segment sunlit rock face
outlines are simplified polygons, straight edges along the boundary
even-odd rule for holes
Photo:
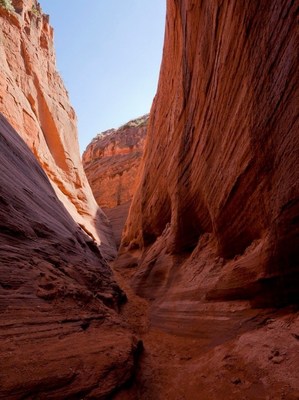
[[[1,56],[0,73],[0,110],[24,140],[33,152],[48,176],[57,195],[72,216],[86,231],[92,237],[101,243],[101,251],[107,258],[115,255],[115,246],[107,219],[97,206],[83,170],[78,145],[75,113],[70,104],[67,92],[57,71],[53,41],[53,30],[49,23],[49,17],[43,14],[36,0],[12,0],[15,11],[10,11],[0,4],[0,52]]]
[[[1,366],[0,371],[0,399],[45,398],[61,399],[72,398],[107,398],[131,377],[134,367],[137,342],[118,314],[119,307],[127,299],[113,279],[111,271],[94,242],[72,218],[56,194],[47,176],[28,147],[1,115],[0,122],[0,339]]]
[[[111,221],[117,244],[120,243],[121,234],[128,212],[131,201],[136,188],[136,179],[138,175],[141,159],[143,153],[148,121],[148,114],[131,121],[117,129],[112,129],[97,135],[89,145],[83,155],[83,166],[95,198],[99,205],[105,212]]]
[[[298,199],[299,171],[297,166],[299,146],[297,103],[298,95],[298,43],[296,15],[297,2],[273,1],[269,2],[219,1],[200,2],[192,0],[169,1],[167,5],[166,33],[163,58],[158,89],[150,115],[145,152],[142,164],[143,172],[130,211],[122,241],[121,256],[118,261],[119,267],[139,265],[132,282],[138,294],[160,301],[160,321],[166,320],[168,306],[174,301],[193,300],[206,301],[248,300],[254,305],[283,305],[298,300]]]

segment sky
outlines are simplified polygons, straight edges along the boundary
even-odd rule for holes
[[[111,128],[116,128],[130,120],[149,112],[157,87],[163,48],[166,0],[39,0],[44,13],[50,14],[50,23],[54,28],[54,40],[58,70],[62,77],[77,115],[80,148],[82,153],[96,134]]]

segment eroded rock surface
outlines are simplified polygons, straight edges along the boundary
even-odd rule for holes
[[[117,244],[119,245],[124,224],[127,217],[128,211],[136,186],[136,180],[144,147],[148,118],[148,114],[131,121],[117,129],[112,129],[98,135],[88,146],[83,155],[83,166],[96,200],[100,207],[105,211],[111,222]]]
[[[150,116],[143,167],[143,174],[132,204],[122,243],[123,256],[119,260],[119,265],[134,264],[142,259],[133,280],[137,292],[152,299],[159,299],[165,312],[172,301],[195,300],[206,301],[246,299],[257,305],[281,305],[298,300],[298,214],[299,172],[297,165],[299,146],[297,102],[298,96],[298,38],[296,28],[296,10],[299,2],[277,1],[261,3],[253,2],[225,1],[199,2],[191,0],[168,1],[165,45],[158,89]],[[133,248],[130,256],[125,252]]]
[[[114,400],[150,400],[154,399],[187,400],[197,399],[202,400],[265,400],[269,399],[278,400],[284,399],[291,400],[297,400],[299,391],[298,357],[299,343],[294,333],[298,331],[299,325],[299,316],[293,313],[282,315],[276,314],[274,318],[269,315],[263,318],[251,319],[251,323],[242,334],[235,332],[234,337],[229,340],[224,335],[222,340],[223,331],[214,332],[215,341],[210,341],[204,330],[210,321],[207,317],[202,328],[203,332],[202,336],[178,336],[153,329],[144,338],[145,351],[143,355],[134,386],[121,392],[116,396]]]
[[[148,300],[151,329],[144,339],[146,352],[143,358],[135,390],[122,394],[118,399],[131,399],[134,393],[141,394],[143,399],[201,399],[209,400],[232,399],[295,399],[299,396],[298,377],[298,334],[298,308],[286,309],[281,312],[265,307],[282,306],[298,302],[299,273],[298,264],[299,171],[297,165],[299,155],[298,114],[298,43],[297,20],[298,1],[275,1],[270,2],[169,0],[167,4],[166,36],[158,90],[150,115],[141,178],[131,206],[115,268],[130,281],[136,293]]]
[[[142,168],[142,176],[131,208],[119,258],[115,263],[118,280],[126,290],[129,301],[121,306],[121,316],[116,313],[124,298],[86,228],[80,229],[59,200],[47,177],[18,135],[1,118],[0,209],[0,269],[1,345],[0,397],[11,400],[28,398],[65,399],[69,398],[130,400],[137,399],[268,400],[297,400],[299,395],[299,359],[298,308],[291,306],[280,309],[255,307],[285,305],[298,300],[298,130],[297,101],[298,95],[296,17],[298,1],[280,1],[264,2],[169,0],[164,53],[158,91],[150,117],[149,132]],[[145,349],[132,385],[119,390],[132,374],[139,346],[128,327],[144,340]],[[11,33],[31,12],[20,0],[20,17],[0,10],[1,17],[12,18]]]
[[[108,257],[115,255],[115,247],[108,221],[96,204],[82,167],[77,137],[76,118],[75,113],[70,104],[67,92],[57,71],[53,41],[53,30],[49,23],[49,17],[43,14],[36,0],[12,0],[15,11],[8,11],[4,6],[0,4],[0,53],[1,57],[0,72],[0,110],[29,146],[39,161],[49,178],[57,195],[74,219],[85,228],[87,232],[101,244],[101,252]]]
[[[93,241],[73,220],[53,189],[48,178],[27,146],[1,115],[0,120],[0,307],[1,314],[0,325],[0,398],[10,399],[39,398],[56,399],[77,398],[94,399],[106,398],[130,378],[134,369],[137,341],[116,311],[125,300],[125,295],[115,282],[110,269]]]

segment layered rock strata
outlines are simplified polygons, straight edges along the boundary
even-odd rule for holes
[[[146,351],[142,359],[135,386],[116,400],[131,399],[136,393],[144,399],[190,399],[201,398],[206,400],[239,399],[297,399],[299,394],[298,357],[298,308],[271,309],[259,307],[280,306],[298,302],[299,272],[298,266],[299,176],[297,161],[299,157],[298,112],[298,38],[297,21],[298,1],[275,0],[271,2],[168,0],[164,51],[157,94],[151,110],[141,176],[130,210],[115,268],[130,280],[135,292],[148,300],[151,331],[143,337]]]
[[[133,375],[138,342],[116,311],[127,298],[115,282],[109,268],[94,242],[86,232],[75,223],[53,189],[48,178],[27,146],[1,115],[0,120],[0,307],[1,311],[0,328],[0,351],[1,357],[0,380],[0,398],[10,399],[39,398],[55,399],[78,398],[93,399],[107,398]]]
[[[69,210],[69,202],[50,181],[23,141],[4,119],[0,118],[0,306],[1,310],[0,349],[0,397],[7,399],[41,398],[50,399],[184,399],[203,398],[207,400],[253,399],[296,400],[299,394],[298,313],[296,307],[258,309],[253,306],[283,305],[298,301],[298,119],[297,108],[298,88],[298,43],[296,33],[297,1],[264,2],[169,0],[164,53],[158,91],[149,122],[149,132],[138,188],[135,194],[116,267],[125,277],[130,277],[135,292],[148,299],[150,307],[128,289],[129,302],[122,305],[125,299],[85,225],[79,228],[59,199],[59,194]],[[37,5],[19,0],[14,4],[21,17],[2,9],[0,17],[12,18],[12,33],[17,22],[31,13],[39,17]],[[125,318],[134,331],[143,334],[145,349],[132,386],[122,386],[132,377],[140,345],[128,328]]]
[[[109,398],[133,376],[139,345],[128,326],[118,312],[126,297],[114,280],[111,271],[104,258],[115,256],[115,244],[108,219],[96,204],[82,167],[78,148],[75,113],[70,105],[67,93],[55,67],[55,56],[53,46],[53,32],[47,16],[43,15],[39,5],[35,0],[15,0],[0,2],[0,109],[8,120],[1,116],[0,121],[0,297],[1,318],[0,323],[0,397],[7,399],[41,398],[54,399],[79,398]]]
[[[39,4],[34,0],[12,0],[13,8],[0,4],[0,52],[1,56],[0,73],[0,110],[25,141],[37,158],[48,176],[57,195],[72,216],[86,231],[92,237],[101,244],[101,251],[108,257],[115,255],[115,246],[108,222],[105,216],[97,206],[83,170],[81,162],[77,137],[76,118],[75,113],[70,104],[67,92],[57,71],[53,41],[53,30],[49,23],[49,17],[43,14]]]
[[[117,262],[119,266],[138,266],[132,281],[137,293],[160,303],[153,316],[159,325],[169,321],[170,327],[184,330],[186,307],[195,312],[194,302],[225,301],[238,299],[251,301],[252,305],[281,305],[298,301],[298,258],[299,172],[297,165],[299,146],[297,101],[298,97],[298,38],[296,24],[297,2],[288,1],[256,2],[223,1],[199,2],[192,0],[168,1],[165,43],[158,90],[150,116],[142,175],[131,207],[122,242],[122,255]],[[184,321],[180,327],[178,321]]]
[[[97,202],[103,209],[111,221],[117,244],[119,244],[124,224],[127,217],[128,211],[135,189],[138,172],[141,159],[143,153],[148,119],[148,114],[131,121],[117,129],[111,129],[96,136],[86,149],[83,155],[83,165],[95,198]]]

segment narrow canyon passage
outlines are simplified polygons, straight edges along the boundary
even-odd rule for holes
[[[200,2],[190,0],[174,1],[168,0],[165,39],[158,89],[149,117],[145,144],[133,197],[123,233],[117,259],[112,265],[116,278],[127,294],[128,302],[122,307],[122,314],[144,344],[133,386],[117,394],[116,399],[194,399],[205,400],[240,399],[294,400],[299,398],[298,289],[299,285],[298,264],[298,206],[299,180],[297,162],[299,156],[297,99],[298,95],[298,43],[296,21],[298,2],[287,1],[261,2],[220,1]],[[112,157],[112,172],[96,179],[95,171],[101,172],[105,159],[99,156],[99,151],[104,152],[100,139],[95,139],[87,149],[87,154],[94,154],[93,160],[88,160],[86,172],[92,187],[102,179],[112,186],[112,179],[118,179]],[[119,143],[112,138],[107,154],[113,146],[114,156],[121,152]]]
[[[179,254],[168,254],[165,260],[156,259],[161,248],[155,251],[155,245],[150,245],[142,252],[134,245],[129,249],[120,249],[117,259],[110,264],[119,285],[127,295],[128,301],[121,307],[121,314],[136,336],[142,340],[144,349],[139,356],[133,383],[116,395],[115,399],[212,399],[265,399],[270,392],[278,398],[295,398],[297,374],[283,382],[286,370],[298,367],[296,356],[298,346],[295,334],[299,328],[296,310],[291,307],[282,309],[278,312],[273,308],[257,309],[247,300],[208,301],[205,295],[206,291],[216,280],[224,264],[207,239],[197,249]],[[83,164],[96,199],[111,220],[113,233],[119,246],[134,190],[134,178],[141,160],[140,155],[143,151],[145,132],[144,126],[136,119],[119,128],[97,136],[88,147],[83,156]],[[264,376],[272,376],[273,365],[277,368],[276,375],[265,380]],[[259,250],[259,246],[253,246],[252,253]],[[262,358],[257,363],[257,354]],[[157,245],[164,237],[157,240]]]
[[[81,160],[77,137],[76,116],[56,67],[52,26],[36,0],[0,0],[0,394],[2,400],[299,400],[299,212],[298,23],[299,0],[248,1],[242,0],[167,0],[164,49],[157,91],[150,113],[130,121],[119,128],[103,132],[89,144]]]
[[[138,130],[118,129],[93,139],[83,157],[85,171],[99,205],[105,207],[112,219],[116,237],[120,238],[120,221],[126,219],[126,205],[117,203],[123,195],[126,201],[133,196],[117,259],[111,264],[119,284],[127,294],[129,300],[122,308],[122,314],[144,344],[144,352],[140,355],[134,385],[117,395],[116,399],[198,399],[202,400],[247,399],[299,399],[298,309],[290,304],[298,303],[298,230],[296,220],[298,213],[298,170],[295,166],[298,155],[298,118],[294,105],[298,84],[295,71],[298,57],[295,29],[295,3],[287,1],[262,4],[255,2],[199,2],[187,0],[175,2],[168,0],[164,51],[157,94],[147,124],[145,150],[135,138],[140,134]],[[138,172],[136,167],[140,150],[144,153]],[[134,174],[137,178],[134,192],[131,188]],[[121,192],[119,182],[126,182]]]

